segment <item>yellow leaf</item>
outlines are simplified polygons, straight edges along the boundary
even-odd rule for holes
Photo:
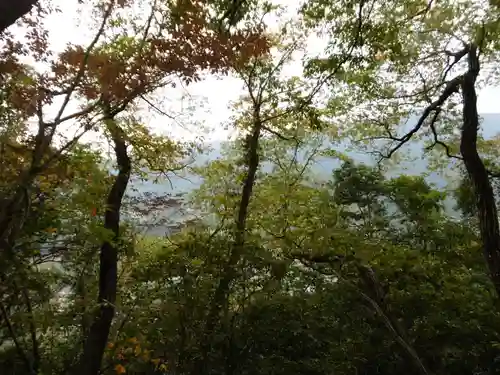
[[[141,353],[141,347],[138,345],[136,345],[134,351],[134,353],[136,357],[140,355]]]
[[[128,341],[133,344],[137,344],[138,343],[138,339],[135,337],[133,337],[128,340]]]
[[[118,364],[115,366],[115,370],[117,374],[122,374],[126,373],[126,370],[124,366],[120,364]]]
[[[167,370],[167,365],[165,364],[161,364],[159,367],[160,370],[165,371]]]
[[[385,55],[382,51],[378,51],[375,56],[375,60],[380,61],[381,61],[385,60],[386,56]]]
[[[151,361],[154,365],[158,365],[160,361],[160,359],[152,359]]]

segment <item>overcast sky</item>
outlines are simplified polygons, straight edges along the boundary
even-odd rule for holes
[[[208,77],[207,79],[189,86],[187,90],[190,96],[197,98],[203,102],[197,105],[195,111],[195,118],[211,130],[205,137],[208,140],[216,140],[227,139],[228,131],[224,129],[224,124],[230,116],[229,103],[237,98],[243,93],[241,83],[238,79],[227,77],[220,79],[213,77]],[[62,9],[61,13],[53,15],[47,23],[51,37],[52,47],[57,50],[62,50],[69,41],[73,43],[86,43],[92,36],[90,30],[77,23],[76,0],[52,0]],[[500,113],[500,87],[490,87],[479,92],[478,105],[480,113]],[[151,126],[161,131],[168,128],[171,135],[177,138],[193,138],[195,126],[184,129],[174,124],[169,120],[156,115],[152,117],[148,116]],[[166,111],[179,112],[184,109],[188,100],[182,99],[186,94],[186,90],[179,89],[168,89],[163,93],[167,104],[163,107]],[[286,4],[298,4],[298,0],[287,0]],[[311,48],[315,50],[320,48],[314,48],[317,41],[311,43]],[[179,122],[186,124],[190,121],[180,119]],[[300,69],[298,63],[296,69]]]

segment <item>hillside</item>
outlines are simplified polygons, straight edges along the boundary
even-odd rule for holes
[[[198,187],[203,182],[199,176],[186,172],[182,172],[177,175],[173,174],[169,175],[169,180],[165,180],[159,183],[134,181],[128,193],[132,195],[140,195],[145,193],[164,198],[166,208],[156,211],[152,214],[141,218],[141,222],[143,222],[146,233],[154,235],[163,235],[179,228],[179,223],[194,218],[196,214],[185,201],[186,195]],[[388,172],[388,176],[397,176],[401,174],[420,175],[428,172],[426,159],[420,157],[407,162],[398,163],[393,169]],[[333,170],[339,167],[341,163],[337,160],[325,157],[318,157],[312,166],[311,171],[320,179],[329,180]],[[489,113],[481,115],[482,119],[482,132],[485,138],[490,138],[500,132],[500,114]],[[223,142],[215,142],[208,145],[208,151],[197,156],[194,164],[201,165],[220,158]],[[433,172],[427,175],[427,180],[438,187],[443,188],[453,179],[453,175],[445,177],[438,173]],[[372,164],[376,160],[373,156],[359,152],[347,152],[356,162]],[[414,141],[403,148],[399,152],[414,155],[421,155],[423,147]],[[452,212],[454,203],[449,199],[446,206]],[[346,149],[337,148],[338,152]],[[410,121],[408,126],[413,126]]]

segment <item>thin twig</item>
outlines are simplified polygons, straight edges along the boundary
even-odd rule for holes
[[[86,66],[91,52],[97,43],[103,32],[109,17],[110,17],[114,5],[114,1],[110,1],[108,6],[104,14],[103,19],[97,33],[94,38],[89,45],[86,50],[78,71],[76,76],[71,85],[68,89],[62,104],[54,120],[53,124],[58,124],[60,121],[65,109],[69,102],[73,93],[79,84],[85,73]]]
[[[407,133],[403,137],[399,138],[394,138],[392,139],[398,141],[397,145],[391,149],[390,149],[385,158],[389,158],[398,150],[408,142],[420,129],[423,125],[425,121],[432,112],[440,109],[440,108],[448,98],[459,90],[459,86],[463,79],[464,78],[460,75],[448,82],[445,88],[437,100],[433,102],[428,106],[425,109],[423,113],[419,119],[416,125]]]

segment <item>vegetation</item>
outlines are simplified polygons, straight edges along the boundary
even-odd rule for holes
[[[19,1],[0,17],[0,374],[52,375],[61,374],[189,374],[200,375],[301,374],[420,375],[497,374],[500,370],[500,234],[497,207],[499,189],[498,138],[483,139],[477,105],[477,90],[498,83],[500,8],[494,1],[354,0],[305,0],[294,10],[262,0],[93,0],[80,3],[82,29],[93,32],[87,44],[69,43],[63,51],[53,50],[48,18],[60,11],[48,1]],[[243,95],[232,103],[230,122],[238,137],[225,145],[222,157],[193,168],[188,161],[203,151],[203,144],[167,136],[148,121],[144,108],[174,118],[158,104],[168,89],[200,82],[206,74],[234,77],[243,85]],[[185,170],[198,175],[203,181],[190,195],[188,204],[198,215],[164,237],[146,234],[136,218],[177,204],[175,196],[134,195],[134,179],[164,184],[171,173]],[[435,186],[423,175],[390,173],[413,155],[402,151],[411,144],[427,159],[430,172],[454,172],[447,186]],[[320,36],[326,47],[321,55],[310,53],[310,38]],[[345,148],[369,155],[373,163],[359,163]],[[318,175],[317,163],[327,160],[338,167]],[[290,66],[302,62],[301,74],[290,74]]]

